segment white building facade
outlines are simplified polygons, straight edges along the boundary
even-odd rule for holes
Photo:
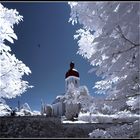
[[[53,102],[52,107],[52,115],[55,116],[60,117],[64,115],[69,111],[67,110],[65,109],[67,109],[69,105],[66,105],[65,101],[64,103],[65,98],[64,97],[67,93],[71,91],[71,89],[78,89],[80,85],[80,80],[78,71],[75,69],[74,68],[74,64],[72,61],[70,64],[70,69],[66,72],[65,77],[65,94],[64,96],[60,96],[56,98],[57,99]]]

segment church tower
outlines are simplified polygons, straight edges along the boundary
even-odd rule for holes
[[[71,87],[78,88],[79,88],[80,84],[80,80],[78,71],[75,69],[74,68],[75,64],[74,66],[74,62],[71,62],[70,65],[70,69],[66,72],[65,77],[65,91],[67,92]]]

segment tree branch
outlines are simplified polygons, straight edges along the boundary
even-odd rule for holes
[[[137,93],[132,95],[127,95],[123,97],[119,98],[111,99],[105,99],[105,101],[114,101],[112,102],[116,101],[119,101],[125,99],[127,99],[131,97],[135,97],[140,96],[140,94]]]
[[[10,72],[11,70],[12,72],[12,69],[22,63],[18,62],[16,64],[12,66],[12,68],[0,76],[0,78],[4,76]]]
[[[115,56],[113,55],[118,55],[118,54],[126,52],[131,50],[132,49],[136,48],[136,47],[140,46],[139,44],[135,44],[135,45],[125,50],[120,51],[116,52],[115,51],[112,55],[113,58]]]
[[[120,34],[122,38],[126,40],[128,42],[136,47],[136,46],[140,46],[140,44],[137,44],[133,42],[125,37],[124,33],[123,33],[121,28],[120,25],[117,25],[116,29],[115,30]]]
[[[11,71],[13,70],[11,68],[10,70],[0,76],[1,77],[5,76],[7,74]]]

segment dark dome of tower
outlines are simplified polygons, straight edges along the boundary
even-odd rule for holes
[[[77,70],[75,69],[74,68],[74,62],[71,62],[70,65],[70,69],[66,72],[65,77],[66,78],[70,76],[80,77],[79,76],[79,74]]]

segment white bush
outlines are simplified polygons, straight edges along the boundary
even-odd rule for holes
[[[126,124],[122,125],[113,126],[109,128],[105,129],[107,130],[97,129],[92,131],[92,133],[89,133],[89,137],[94,138],[129,138],[138,137],[139,133],[140,134],[139,130],[140,126],[140,122],[138,120],[136,121],[131,125]]]

